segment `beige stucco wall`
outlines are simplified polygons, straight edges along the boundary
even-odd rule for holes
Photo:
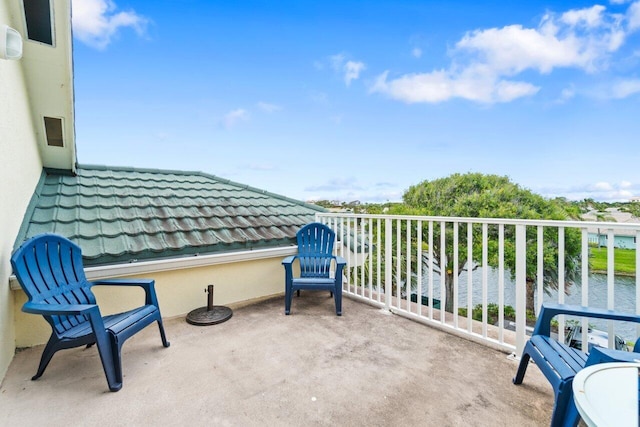
[[[31,101],[30,105],[34,129],[38,139],[38,145],[43,163],[46,167],[67,170],[75,170],[75,144],[73,79],[71,25],[71,7],[70,0],[53,1],[54,46],[27,40],[21,1],[10,1],[20,18],[15,28],[23,34],[23,57],[21,61]],[[64,147],[51,147],[46,144],[46,134],[44,126],[44,116],[62,119]]]
[[[184,316],[194,309],[208,305],[205,290],[209,284],[214,284],[214,304],[234,307],[267,297],[282,294],[284,290],[284,270],[281,264],[282,257],[278,257],[177,270],[151,273],[131,277],[154,278],[161,311],[164,318]],[[16,330],[16,345],[21,348],[45,343],[51,331],[49,326],[42,317],[23,313],[20,308],[27,298],[22,290],[16,290],[14,307]],[[103,315],[118,312],[144,304],[144,292],[138,288],[131,289],[125,288],[100,286],[93,288]]]
[[[23,61],[9,61],[0,59],[0,155],[3,163],[0,169],[0,193],[2,202],[0,209],[0,271],[0,379],[3,377],[13,357],[15,350],[14,307],[14,294],[9,287],[9,277],[11,273],[10,258],[14,243],[25,212],[42,170],[42,165],[38,152],[36,137],[32,124],[31,112],[23,75]],[[22,3],[8,0],[0,0],[0,25],[5,24],[15,28],[21,25],[21,16],[16,15],[14,4]]]

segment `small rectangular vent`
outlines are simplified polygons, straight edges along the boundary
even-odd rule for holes
[[[53,45],[53,31],[51,7],[50,0],[23,0],[23,4],[27,30],[27,36],[29,40],[36,41],[50,45]]]
[[[63,140],[63,130],[62,119],[49,117],[44,117],[45,128],[47,141],[48,146],[60,147],[64,147]]]

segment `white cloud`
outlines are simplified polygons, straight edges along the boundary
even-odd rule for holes
[[[590,8],[571,10],[562,14],[561,21],[569,25],[574,26],[583,25],[589,27],[599,27],[603,22],[603,13],[606,8],[601,5],[595,5]]]
[[[423,53],[421,49],[417,47],[416,47],[412,49],[411,54],[416,58],[421,58],[422,54]]]
[[[371,182],[363,183],[353,176],[346,177],[336,177],[330,178],[325,181],[319,181],[317,185],[311,185],[304,188],[305,200],[334,200],[347,202],[358,200],[365,202],[381,203],[388,202],[398,202],[402,200],[402,196],[404,192],[401,185],[397,183],[387,182]]]
[[[268,113],[272,113],[283,110],[282,109],[282,107],[278,105],[264,102],[259,102],[255,105],[261,110]]]
[[[640,93],[640,79],[629,79],[620,81],[614,84],[610,93],[610,97],[614,99],[620,99],[628,97],[638,93]]]
[[[533,95],[538,92],[539,88],[529,83],[501,79],[497,80],[494,75],[484,74],[475,70],[469,70],[459,75],[444,70],[440,70],[429,73],[405,75],[394,80],[387,81],[388,71],[379,76],[371,88],[371,92],[378,92],[385,93],[393,98],[409,103],[435,103],[442,102],[455,97],[482,103],[508,102],[520,97]]]
[[[332,67],[335,71],[340,72],[344,64],[345,60],[346,59],[344,54],[337,54],[329,57],[329,60]]]
[[[364,63],[362,62],[351,61],[347,61],[344,67],[344,80],[346,85],[349,86],[352,80],[355,80],[359,78],[360,74],[366,67]]]
[[[500,73],[511,74],[518,73],[528,68],[537,68],[540,72],[547,73],[556,65],[568,65],[576,61],[576,49],[571,40],[562,43],[552,34],[544,34],[538,30],[524,28],[518,24],[506,27],[490,29],[468,33],[455,45],[458,51],[466,50],[479,56],[479,59],[493,70]]]
[[[72,9],[72,20],[74,37],[86,44],[97,49],[103,49],[111,43],[112,39],[121,28],[131,28],[139,35],[144,35],[149,20],[132,10],[128,11],[117,11],[117,5],[111,0],[73,0]]]
[[[598,182],[593,185],[593,187],[594,189],[600,191],[608,191],[613,190],[613,185],[607,182]]]
[[[515,25],[471,31],[466,34],[453,46],[451,63],[447,68],[419,73],[406,74],[390,79],[388,71],[379,75],[369,91],[383,93],[395,99],[410,103],[419,102],[434,103],[446,101],[453,98],[460,98],[482,103],[508,102],[523,97],[535,95],[541,88],[533,84],[514,77],[528,71],[536,71],[541,74],[548,74],[559,68],[576,68],[592,74],[607,67],[611,54],[622,46],[628,34],[623,27],[623,15],[607,12],[605,7],[597,5],[589,8],[570,10],[560,15],[548,14],[542,18],[537,28],[526,28],[521,25]],[[632,9],[637,7],[638,26],[640,26],[640,0],[629,7],[629,23],[637,16]]]
[[[467,34],[456,45],[457,51],[463,54],[469,53],[473,61],[485,64],[497,73],[512,75],[530,69],[549,74],[556,67],[575,67],[590,71],[596,70],[601,62],[605,60],[607,53],[620,47],[619,27],[613,23],[602,30],[591,27],[580,29],[565,26],[551,15],[547,15],[542,21],[538,29],[524,28],[520,25],[515,25],[472,32]]]
[[[335,72],[342,74],[346,86],[350,86],[351,82],[358,79],[361,72],[367,67],[364,63],[359,61],[347,60],[347,56],[342,53],[328,57],[331,66]]]
[[[634,31],[640,29],[640,1],[637,1],[630,5],[627,11],[627,15],[628,27],[629,31]]]
[[[363,188],[358,182],[355,177],[350,177],[346,178],[333,178],[322,184],[306,187],[303,191],[328,191],[330,192],[344,190],[362,190]]]
[[[556,101],[559,103],[563,103],[575,97],[576,93],[575,90],[576,89],[572,86],[565,88],[561,91],[560,98]]]
[[[547,197],[565,197],[571,200],[582,200],[588,198],[603,201],[629,201],[630,198],[640,195],[640,185],[624,180],[618,183],[600,182],[576,186],[568,188],[559,187],[543,188],[539,192]]]
[[[372,92],[378,92],[385,93],[396,99],[402,100],[408,103],[427,102],[435,103],[450,99],[453,95],[452,85],[450,79],[444,71],[435,71],[430,73],[416,74],[408,74],[387,82],[389,72],[385,70],[376,80],[370,90]]]
[[[604,82],[583,92],[595,99],[602,100],[618,100],[623,99],[640,94],[640,78],[628,78],[626,79],[614,79]]]
[[[502,80],[495,85],[495,95],[493,99],[498,102],[509,102],[515,99],[536,94],[539,90],[539,88],[529,83],[523,82],[518,82]]]
[[[225,128],[229,129],[235,126],[239,123],[243,121],[247,121],[249,118],[249,113],[245,109],[239,108],[240,109],[233,110],[228,113],[224,116],[222,120],[222,124]]]

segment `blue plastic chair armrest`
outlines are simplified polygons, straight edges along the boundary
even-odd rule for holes
[[[614,349],[610,349],[602,347],[593,347],[586,362],[585,367],[600,363],[619,362],[640,362],[640,353],[624,351]]]
[[[343,257],[339,256],[335,256],[336,264],[339,265],[345,266],[346,265],[346,261]]]
[[[292,255],[294,256],[289,256],[283,259],[282,264],[283,265],[291,265],[297,257],[298,256]]]
[[[153,305],[158,306],[158,303],[154,285],[155,281],[151,279],[106,279],[102,280],[92,281],[92,286],[138,286],[143,288],[145,292],[145,303],[148,305]]]
[[[146,289],[152,287],[155,281],[151,279],[103,279],[90,282],[95,286],[138,286],[142,287]]]
[[[532,335],[539,335],[550,336],[551,322],[552,318],[562,314],[566,315],[622,321],[626,321],[640,323],[640,315],[630,314],[618,312],[613,310],[609,310],[575,305],[555,304],[543,304]]]
[[[88,314],[92,311],[99,311],[98,305],[92,304],[61,304],[57,305],[33,303],[34,302],[27,302],[22,306],[22,311],[30,314],[49,315],[81,315]]]

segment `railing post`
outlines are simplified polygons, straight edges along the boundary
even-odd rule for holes
[[[515,225],[516,265],[516,311],[516,354],[519,358],[524,349],[526,337],[526,225],[522,224]]]
[[[583,228],[581,231],[581,273],[581,292],[582,290],[581,302],[582,306],[589,306],[589,265],[588,261],[589,257],[589,248],[588,241],[589,237],[588,228]],[[582,332],[581,336],[582,348],[581,348],[584,353],[588,352],[588,327],[589,319],[585,317],[582,320]]]
[[[636,233],[636,244],[634,248],[636,255],[635,264],[636,268],[636,272],[640,272],[640,229]],[[640,315],[640,274],[636,273],[635,287],[636,289],[636,301],[635,305],[636,309],[635,313]],[[636,336],[640,336],[640,324],[636,324]]]
[[[615,247],[615,235],[613,229],[608,229],[607,232],[607,310],[614,310],[615,306],[614,300],[615,276],[614,251]],[[608,348],[615,348],[614,341],[614,322],[610,320],[607,321],[608,329]]]
[[[388,216],[385,220],[385,309],[390,311],[392,298],[392,262],[393,264],[392,255],[392,220]]]

